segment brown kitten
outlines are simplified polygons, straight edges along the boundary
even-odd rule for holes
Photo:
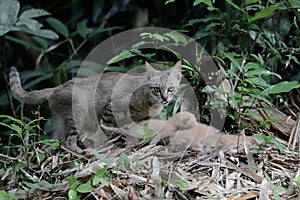
[[[154,119],[144,120],[138,123],[129,125],[130,126],[125,126],[121,128],[117,127],[109,127],[101,123],[101,128],[105,131],[111,132],[115,132],[120,134],[126,136],[127,142],[130,147],[137,146],[139,143],[145,136],[138,133],[139,128],[143,130],[144,124],[148,124],[148,128],[156,133],[156,136],[152,139],[151,144],[156,143],[161,139],[164,139],[169,137],[173,137],[177,130],[188,130],[193,127],[196,122],[195,116],[191,113],[185,111],[176,114],[167,120],[162,120]]]
[[[238,144],[242,150],[245,141],[250,147],[257,146],[256,140],[252,137],[240,137],[238,142],[238,136],[234,135],[227,135],[220,133],[220,131],[211,126],[210,126],[197,122],[194,114],[184,111],[174,115],[174,116],[167,120],[159,120],[155,119],[145,120],[133,125],[121,128],[115,127],[108,127],[102,124],[101,123],[101,127],[106,131],[112,131],[123,135],[127,137],[128,145],[132,147],[138,145],[139,143],[145,136],[138,133],[138,130],[143,128],[144,124],[147,123],[149,128],[150,129],[156,132],[156,136],[152,139],[151,144],[155,144],[161,139],[170,138],[170,145],[169,145],[172,150],[179,151],[191,148],[205,152],[212,150],[217,150],[226,149],[230,148],[232,153],[234,153],[234,148],[235,150]]]

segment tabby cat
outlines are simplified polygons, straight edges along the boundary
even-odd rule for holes
[[[165,71],[155,70],[149,63],[145,62],[146,72],[136,76],[123,73],[111,72],[105,73],[101,75],[85,78],[76,78],[56,87],[33,91],[26,91],[22,88],[18,71],[15,67],[11,67],[10,80],[10,86],[13,96],[21,102],[27,104],[39,104],[47,100],[55,121],[55,129],[53,137],[58,139],[65,140],[67,144],[73,147],[77,147],[76,143],[79,137],[85,146],[93,144],[95,148],[104,143],[106,138],[98,123],[103,117],[106,107],[111,109],[115,125],[122,126],[129,123],[141,121],[154,116],[161,112],[162,108],[170,103],[178,90],[181,79],[181,61],[178,61],[173,68]]]

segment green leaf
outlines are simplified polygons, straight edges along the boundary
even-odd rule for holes
[[[294,7],[300,7],[300,1],[298,0],[288,0],[289,3]]]
[[[129,158],[125,155],[127,154],[122,153],[119,157],[117,164],[117,166],[120,170],[125,172],[131,169],[131,164]]]
[[[183,190],[183,191],[187,189],[188,187],[186,182],[180,179],[176,180],[174,182],[177,187],[181,190]]]
[[[74,189],[70,189],[68,192],[68,196],[69,200],[76,200],[80,198],[77,196],[77,191]]]
[[[268,141],[268,139],[266,135],[262,134],[254,134],[253,136],[258,143],[258,144],[265,145]]]
[[[165,5],[167,5],[167,4],[175,2],[175,0],[166,0]]]
[[[26,50],[30,48],[31,47],[33,46],[30,44],[31,43],[25,42],[25,41],[9,35],[5,35],[4,38],[8,40],[16,43],[21,45],[25,47]],[[1,32],[1,29],[0,31]],[[1,36],[1,33],[0,34]]]
[[[245,0],[245,4],[248,5],[259,2],[259,0]]]
[[[100,178],[100,182],[105,186],[109,186],[109,182],[104,178]]]
[[[277,84],[273,85],[266,89],[262,92],[262,95],[277,94],[285,92],[288,92],[292,90],[293,89],[298,88],[300,87],[300,83],[297,81],[287,82],[289,81],[285,81],[281,82]]]
[[[164,41],[162,40],[164,40],[168,41],[169,39],[168,38],[156,33],[154,34],[152,34],[152,38],[156,40],[158,40],[162,42]]]
[[[282,151],[287,147],[284,146],[277,140],[272,136],[269,136],[268,138],[270,143],[274,145],[278,150]]]
[[[27,19],[23,19],[17,22],[16,25],[16,26],[20,26],[21,30],[23,25],[24,26],[25,26],[34,31],[40,29],[43,25],[37,21],[33,19],[29,19],[25,18]]]
[[[107,172],[108,168],[108,166],[106,165],[104,165],[103,168],[96,171],[96,176],[101,177],[103,177],[106,172]]]
[[[300,175],[298,175],[295,177],[295,181],[299,188],[300,184]]]
[[[280,7],[276,4],[277,5],[272,5],[268,7],[267,7],[264,9],[257,12],[254,16],[250,18],[250,22],[251,22],[261,19],[271,16],[274,12],[275,11]]]
[[[58,35],[53,31],[52,30],[44,29],[33,30],[29,28],[26,26],[18,26],[19,30],[22,31],[26,32],[30,34],[36,35],[44,38],[53,39],[58,39]]]
[[[4,190],[0,190],[0,199],[5,200],[9,200],[10,199],[10,195],[5,191]]]
[[[0,125],[1,125],[10,129],[13,129],[10,127],[12,126],[5,123],[1,122],[0,121]]]
[[[16,0],[0,0],[0,24],[14,24],[17,20],[17,16],[19,12],[20,6],[19,2]]]
[[[92,185],[94,185],[94,186],[100,183],[100,177],[96,176],[94,176],[92,180]]]
[[[0,24],[0,36],[1,36],[9,32],[10,31],[12,31],[16,28],[11,25],[6,25]]]
[[[269,100],[264,97],[266,96],[261,95],[261,93],[257,94],[248,94],[252,97],[255,98],[264,102],[269,105],[273,105],[272,104]]]
[[[0,118],[5,118],[15,122],[21,125],[22,126],[24,126],[24,124],[22,120],[14,118],[14,117],[6,115],[0,115]]]
[[[78,181],[77,180],[73,174],[72,173],[68,182],[70,188],[75,190],[76,189],[78,185]]]
[[[15,131],[19,134],[23,133],[22,132],[22,128],[15,124],[11,124],[10,127],[11,129]]]
[[[93,29],[92,28],[88,28],[87,25],[87,21],[84,21],[77,23],[77,31],[79,35],[85,39],[87,38],[88,34],[92,33],[93,31]]]
[[[18,18],[21,19],[25,19],[39,17],[49,15],[51,14],[46,11],[42,9],[30,9],[28,10],[27,10],[21,13],[20,17]]]
[[[248,77],[260,76],[265,75],[265,76],[274,75],[276,76],[279,78],[281,78],[279,74],[278,77],[277,75],[277,74],[263,68],[258,68],[256,69],[247,71],[246,73],[245,71],[245,75]]]
[[[94,176],[92,180],[93,185],[96,185],[100,183],[100,182],[105,186],[109,186],[109,182],[104,178],[102,177]]]
[[[50,18],[46,19],[46,20],[51,27],[57,32],[64,36],[66,38],[70,37],[69,36],[69,32],[68,29],[65,24],[64,24],[60,21],[55,18]]]
[[[268,87],[269,85],[265,80],[259,77],[255,77],[253,78],[249,78],[245,79],[245,82],[247,82],[254,86],[259,86]]]
[[[246,69],[256,69],[261,68],[259,65],[259,64],[251,62],[247,63],[244,67]]]
[[[48,43],[47,40],[44,39],[40,37],[34,36],[32,38],[42,49],[43,50],[45,51],[48,47]]]
[[[143,127],[143,128],[138,129],[137,132],[143,136],[144,137],[142,141],[138,144],[144,144],[148,142],[155,137],[156,133],[154,130],[150,129],[148,123],[145,123]]]
[[[77,191],[81,193],[90,193],[92,189],[91,183],[89,182],[82,184],[77,187]]]
[[[240,70],[242,70],[241,67],[241,61],[240,63],[239,59],[234,58],[237,56],[235,53],[228,53],[221,51],[222,55],[223,53],[225,57],[229,59],[234,67]],[[236,73],[234,72],[233,72],[234,74]]]
[[[225,1],[236,9],[244,13],[246,13],[244,10],[234,3],[233,2],[232,0],[227,0]]]
[[[115,63],[116,63],[125,59],[132,57],[133,57],[137,54],[135,54],[130,51],[127,50],[123,51],[118,55],[114,57],[107,62],[108,65]]]
[[[217,8],[213,7],[212,0],[195,0],[193,4],[193,6],[195,6],[202,3],[206,4],[208,7],[207,9],[210,10],[217,10],[215,9]]]
[[[174,40],[176,43],[180,43],[180,42],[184,44],[187,44],[187,40],[184,35],[181,34],[175,31],[171,31],[171,32],[164,34]]]

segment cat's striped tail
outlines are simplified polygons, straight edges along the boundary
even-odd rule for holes
[[[101,127],[103,131],[107,133],[108,132],[114,132],[118,134],[120,134],[126,136],[129,134],[121,128],[117,127],[110,127],[103,124],[103,120],[101,120],[100,124],[100,128]]]
[[[28,92],[24,90],[21,84],[20,77],[20,76],[16,68],[15,67],[11,67],[10,70],[10,81],[9,79],[10,87],[11,91],[14,97],[22,103],[29,104],[39,104],[47,100],[52,93],[54,89],[54,88],[45,89],[41,90],[31,91]]]

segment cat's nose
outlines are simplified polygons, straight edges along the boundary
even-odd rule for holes
[[[170,103],[168,102],[168,98],[163,96],[161,97],[162,99],[162,104],[168,105],[166,104]]]
[[[168,98],[163,96],[161,97],[163,101],[167,101]]]

